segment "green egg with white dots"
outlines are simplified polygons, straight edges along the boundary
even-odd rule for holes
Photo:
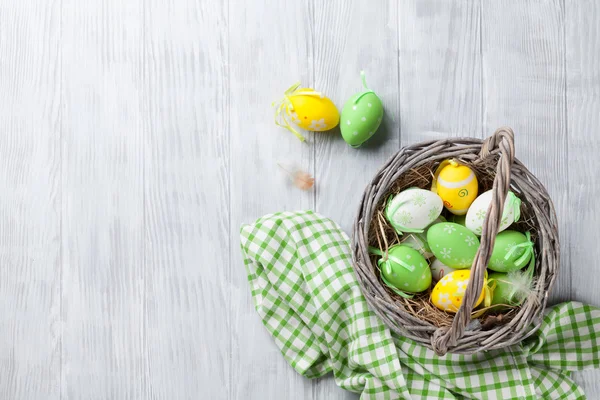
[[[389,286],[404,292],[412,293],[416,293],[424,291],[430,287],[432,279],[431,271],[427,262],[423,256],[416,250],[408,246],[402,245],[394,245],[388,249],[387,260],[384,255],[379,263],[382,280]]]
[[[364,91],[355,95],[345,103],[341,113],[340,128],[342,136],[347,143],[352,147],[356,148],[360,146],[374,135],[381,123],[383,116],[383,106],[379,97],[371,90],[367,88],[364,76],[364,72],[360,72],[363,81]]]
[[[480,243],[476,235],[466,227],[458,224],[449,222],[445,222],[432,225],[427,232],[427,240],[430,247],[436,258],[447,266],[456,269],[470,268],[473,262]]]

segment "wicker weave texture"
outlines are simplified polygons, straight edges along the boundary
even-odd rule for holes
[[[467,354],[509,346],[522,340],[535,331],[541,322],[549,291],[555,279],[559,263],[559,243],[556,214],[551,200],[544,186],[524,165],[515,158],[514,134],[511,128],[502,127],[486,140],[465,138],[423,142],[403,148],[379,170],[364,192],[354,226],[352,244],[354,267],[364,295],[372,308],[391,329],[432,349],[440,356],[448,352]],[[380,207],[393,184],[407,172],[427,164],[438,163],[451,157],[476,166],[480,165],[485,167],[480,169],[493,176],[493,198],[484,223],[480,246],[471,269],[471,276],[462,305],[449,326],[438,327],[421,319],[384,286],[379,277],[379,271],[369,255],[369,231],[376,209]],[[516,193],[526,205],[535,231],[535,248],[536,256],[534,292],[523,303],[514,317],[503,324],[484,331],[481,324],[472,323],[471,313],[483,287],[485,273],[494,245],[496,234],[503,211],[503,205],[509,189]]]

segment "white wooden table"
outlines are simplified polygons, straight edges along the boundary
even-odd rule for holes
[[[486,137],[499,125],[511,125],[517,134],[517,155],[546,184],[559,212],[562,241],[562,266],[552,301],[572,299],[600,305],[598,222],[600,126],[600,1],[501,0],[487,1],[405,0],[322,1],[316,0],[3,0],[0,7],[0,399],[337,399],[357,397],[336,387],[331,378],[312,382],[296,374],[284,361],[253,310],[239,248],[238,227],[268,212],[312,208],[350,229],[360,193],[377,168],[402,145],[445,136]],[[310,134],[308,145],[274,125],[270,105],[296,79],[326,93],[339,106],[360,88],[359,70],[366,69],[369,84],[382,98],[387,112],[383,127],[372,142],[357,151],[347,146],[338,133]],[[288,185],[277,162],[295,164],[315,174],[316,190],[304,193]],[[576,375],[591,399],[600,398],[600,371]]]

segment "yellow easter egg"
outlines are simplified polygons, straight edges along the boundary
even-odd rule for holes
[[[465,215],[473,201],[475,200],[478,194],[478,182],[474,172],[468,167],[451,161],[440,170],[437,177],[436,188],[437,193],[443,201],[445,208],[453,214],[458,215]]]
[[[330,99],[321,94],[310,89],[302,89],[288,97],[292,105],[292,121],[302,128],[311,131],[326,131],[331,129],[338,125],[340,117],[338,109]]]
[[[435,286],[431,293],[431,301],[435,306],[441,310],[453,313],[457,312],[462,302],[469,280],[471,271],[467,269],[463,270],[458,270],[444,276]],[[484,290],[483,290],[476,304],[477,307],[484,299]]]

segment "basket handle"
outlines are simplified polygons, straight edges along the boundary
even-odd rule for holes
[[[514,131],[508,127],[501,127],[491,136],[483,142],[477,163],[490,156],[494,149],[499,148],[500,156],[496,170],[496,174],[493,184],[493,191],[492,200],[482,227],[481,243],[471,268],[471,276],[461,306],[456,314],[450,327],[443,327],[436,330],[431,340],[434,351],[439,355],[445,355],[450,347],[456,346],[457,340],[462,337],[471,319],[471,314],[483,288],[485,272],[491,256],[499,226],[502,218],[505,200],[509,190],[511,174],[511,169],[514,159]]]

